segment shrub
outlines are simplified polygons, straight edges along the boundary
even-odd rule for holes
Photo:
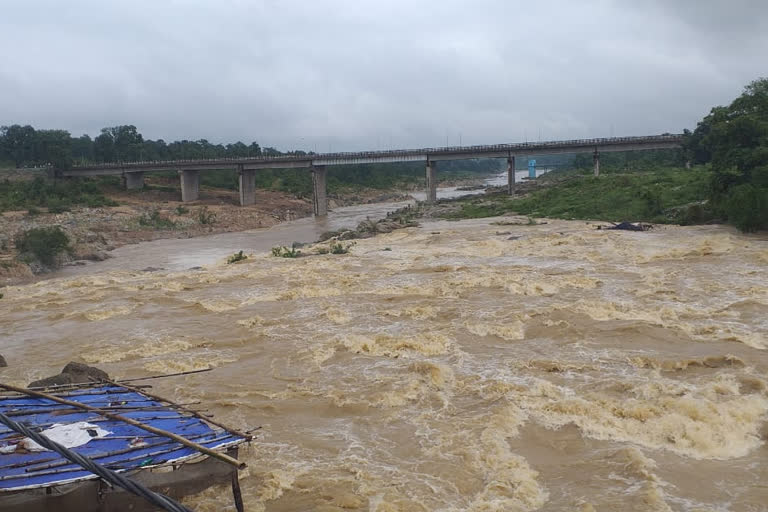
[[[47,204],[49,213],[62,213],[70,210],[70,202],[64,198],[54,197],[48,198]]]
[[[748,184],[743,184],[733,187],[730,191],[724,205],[724,209],[730,223],[734,225],[742,231],[751,232],[768,227],[768,189]]]
[[[212,224],[216,221],[216,214],[209,211],[207,206],[204,206],[198,210],[197,215],[198,220],[200,224],[205,224],[203,225]]]
[[[28,208],[27,215],[31,217],[34,216],[36,216],[40,214],[40,210],[37,208],[33,206]]]
[[[271,251],[273,256],[277,257],[290,258],[295,258],[300,256],[301,252],[294,247],[289,248],[284,246],[277,246],[273,247]]]
[[[339,242],[331,243],[330,248],[330,254],[344,254],[348,253],[350,249],[353,244],[344,245]]]
[[[177,215],[183,215],[189,213],[189,209],[183,206],[184,205],[180,205],[176,207],[175,211]]]
[[[69,239],[65,232],[58,226],[35,228],[19,233],[15,239],[15,244],[19,253],[32,255],[45,265],[54,265],[57,256],[62,252],[69,250]]]
[[[243,254],[243,250],[238,251],[240,252],[234,254],[228,258],[227,263],[230,264],[236,263],[240,261],[248,260],[248,256]]]
[[[138,219],[139,225],[149,227],[156,229],[173,229],[176,227],[176,223],[167,218],[161,216],[160,212],[156,207],[147,212],[143,213]]]

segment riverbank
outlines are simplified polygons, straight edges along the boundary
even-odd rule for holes
[[[312,215],[311,201],[280,192],[264,190],[256,190],[256,204],[245,207],[238,206],[237,192],[220,189],[202,189],[200,201],[183,203],[176,198],[177,192],[160,186],[136,192],[110,191],[108,198],[119,206],[89,207],[71,207],[69,211],[50,213],[46,208],[0,212],[0,287],[25,283],[63,266],[80,265],[110,258],[113,250],[128,245],[163,239],[180,239],[265,228]],[[57,227],[69,238],[69,249],[60,252],[48,265],[30,255],[19,254],[15,243],[19,234],[35,229]],[[331,208],[340,208],[353,204],[401,201],[410,197],[402,192],[385,193],[379,190],[358,189],[351,194],[338,194],[328,200]]]
[[[619,172],[605,173],[598,177],[582,171],[552,172],[517,185],[515,197],[510,197],[503,188],[488,190],[481,196],[466,197],[420,207],[419,216],[454,220],[489,217],[511,214],[562,219],[616,222],[624,221],[687,225],[716,222],[707,201],[710,170],[704,166],[691,169],[661,168],[635,172]]]
[[[58,187],[42,190],[42,194],[57,194],[55,201],[51,197],[19,199],[15,202],[46,205],[0,212],[0,287],[25,283],[64,266],[81,265],[110,258],[113,250],[128,245],[156,240],[189,238],[273,227],[277,224],[307,217],[312,214],[311,200],[276,190],[257,189],[255,205],[240,207],[237,190],[210,186],[202,186],[200,201],[181,203],[174,179],[166,176],[147,177],[145,189],[137,191],[126,191],[115,179],[100,179],[85,183],[86,187],[71,183],[65,184],[79,193],[86,189],[87,194],[70,198]],[[329,194],[330,210],[358,205],[404,202],[412,199],[412,194],[419,194],[418,188],[411,186],[404,190],[387,191],[363,186],[348,186]],[[33,229],[61,229],[69,242],[67,248],[56,253],[47,261],[33,254],[20,254],[18,235]],[[39,171],[14,172],[6,170],[1,173],[2,179],[17,184],[43,178]],[[481,186],[486,176],[457,176],[453,173],[447,185],[476,187]],[[27,188],[19,188],[19,193],[31,193]],[[41,181],[40,186],[49,187]]]

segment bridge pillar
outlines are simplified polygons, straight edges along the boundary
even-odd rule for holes
[[[246,206],[255,204],[255,188],[256,169],[245,170],[241,164],[238,167],[240,206]]]
[[[426,203],[435,203],[437,200],[437,184],[436,175],[437,163],[432,161],[428,161],[426,168]]]
[[[194,201],[199,198],[199,171],[195,170],[184,170],[179,171],[180,177],[182,197],[182,202]]]
[[[515,169],[516,165],[515,160],[515,156],[509,156],[507,160],[508,166],[507,170],[508,180],[508,194],[514,196],[515,192]]]
[[[311,166],[313,189],[313,207],[314,215],[317,217],[327,216],[328,211],[327,190],[327,169],[323,166]]]
[[[131,172],[124,174],[125,185],[127,190],[131,190],[142,189],[144,185],[144,172]]]
[[[600,168],[599,153],[597,149],[596,148],[593,155],[594,171],[594,176],[599,176]]]

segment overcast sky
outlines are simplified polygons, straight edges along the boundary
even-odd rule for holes
[[[729,103],[749,81],[768,74],[768,0],[551,0],[283,0],[112,1],[98,0],[0,0],[0,126],[16,123],[96,135],[103,126],[133,123],[146,138],[207,139],[213,142],[254,141],[284,149],[327,151],[488,143],[679,132],[692,127],[713,105]]]

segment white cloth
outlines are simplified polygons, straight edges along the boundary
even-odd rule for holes
[[[78,447],[86,444],[92,439],[105,437],[112,433],[93,424],[85,422],[77,422],[68,424],[56,424],[40,433],[46,437],[68,448]],[[15,445],[11,445],[0,448],[0,453],[12,453],[19,447],[32,452],[47,450],[37,443],[28,438],[24,438]]]

